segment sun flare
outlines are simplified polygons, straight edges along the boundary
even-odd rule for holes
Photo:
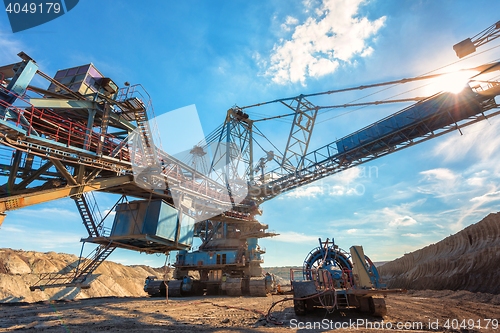
[[[438,77],[432,85],[440,91],[444,91],[453,93],[457,94],[461,92],[467,85],[471,77],[475,73],[472,71],[457,71]]]

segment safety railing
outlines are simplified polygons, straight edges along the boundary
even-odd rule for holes
[[[29,135],[35,133],[46,139],[63,144],[97,153],[98,146],[103,139],[103,144],[102,155],[111,155],[112,151],[121,143],[121,140],[107,133],[101,133],[88,129],[86,124],[70,120],[59,115],[49,109],[39,109],[30,104],[27,96],[20,96],[15,94],[0,86],[0,91],[16,96],[18,104],[25,104],[22,106],[18,106],[10,104],[3,100],[0,100],[0,106],[9,112],[5,112],[6,117],[3,120],[13,123],[16,127],[23,129]],[[130,157],[126,144],[114,157],[123,160],[128,161]],[[6,115],[10,114],[10,118]]]
[[[112,228],[104,226],[104,224],[102,224],[98,226],[98,228],[100,232],[101,237],[107,237],[111,236],[111,234]]]
[[[120,88],[117,94],[116,99],[117,102],[124,102],[128,100],[136,98],[142,103],[145,111],[153,139],[153,140],[158,148],[162,149],[160,133],[155,118],[156,117],[151,97],[144,87],[140,84]]]
[[[48,145],[52,142],[62,144],[69,149],[76,148],[91,152],[100,156],[109,156],[124,161],[130,162],[131,156],[128,144],[123,144],[123,140],[106,133],[97,132],[89,128],[86,121],[75,121],[50,109],[40,109],[33,106],[29,101],[29,96],[17,96],[1,86],[0,90],[17,98],[15,106],[0,99],[0,107],[6,109],[4,120],[23,130],[29,135],[33,134],[45,140]],[[162,173],[173,187],[183,192],[190,193],[194,198],[199,197],[210,198],[212,203],[216,203],[226,210],[231,210],[231,200],[228,195],[226,186],[211,179],[161,151],[160,147],[156,146],[159,157],[164,163]],[[119,93],[118,100],[139,96],[144,99],[146,109],[150,112],[149,117],[151,117],[152,107],[151,100],[141,85],[136,85]],[[238,218],[251,219],[246,213],[235,213]],[[133,157],[141,159],[146,152],[139,152]],[[75,149],[73,153],[80,154]]]

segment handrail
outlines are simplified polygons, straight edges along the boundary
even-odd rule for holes
[[[104,135],[106,151],[110,153],[114,148],[118,146],[121,140],[108,133],[104,134],[93,131],[87,131],[86,125],[71,121],[47,109],[39,109],[34,107],[27,99],[12,92],[0,86],[0,89],[9,94],[13,94],[18,100],[27,104],[24,108],[10,104],[0,99],[0,106],[1,106],[17,115],[17,119],[14,121],[15,125],[24,129],[29,136],[32,130],[36,130],[45,136],[50,138],[57,142],[66,143],[67,145],[85,149],[85,144],[89,145],[87,150],[97,153],[97,144],[102,136]],[[22,116],[26,118],[29,124],[23,124],[21,120]],[[127,150],[126,145],[122,149]]]

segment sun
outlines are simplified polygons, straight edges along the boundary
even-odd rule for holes
[[[446,74],[435,79],[436,80],[432,84],[437,90],[441,91],[450,92],[456,94],[460,93],[467,85],[474,73],[475,72],[467,70],[465,71],[459,71]]]

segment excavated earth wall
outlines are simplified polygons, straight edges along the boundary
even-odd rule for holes
[[[91,288],[87,289],[81,289],[76,287],[60,288],[46,288],[42,290],[30,291],[29,287],[37,283],[43,273],[57,273],[64,272],[77,263],[78,257],[73,255],[51,252],[45,253],[7,249],[0,249],[0,303],[17,302],[32,302],[54,300],[67,300],[87,298],[112,296],[131,297],[148,296],[143,290],[145,278],[150,275],[162,276],[161,270],[152,268],[148,266],[127,266],[108,261],[102,263],[93,274]]]
[[[491,213],[481,221],[468,227],[461,231],[437,243],[407,254],[402,257],[387,263],[378,268],[382,278],[387,284],[389,288],[401,288],[421,290],[425,289],[442,290],[467,290],[473,292],[483,292],[493,294],[500,294],[500,213]]]
[[[500,294],[500,270],[498,266],[500,259],[500,213],[489,215],[479,222],[437,243],[413,252],[379,267],[379,272],[389,288],[448,290],[463,290],[493,294]],[[31,302],[66,299],[75,299],[110,296],[133,297],[147,296],[143,289],[145,277],[150,275],[163,276],[164,271],[146,266],[126,266],[108,261],[103,263],[94,273],[90,290],[73,287],[30,291],[29,286],[34,285],[43,273],[60,273],[76,263],[78,258],[73,255],[52,252],[44,253],[7,249],[0,249],[0,303],[13,302]]]

